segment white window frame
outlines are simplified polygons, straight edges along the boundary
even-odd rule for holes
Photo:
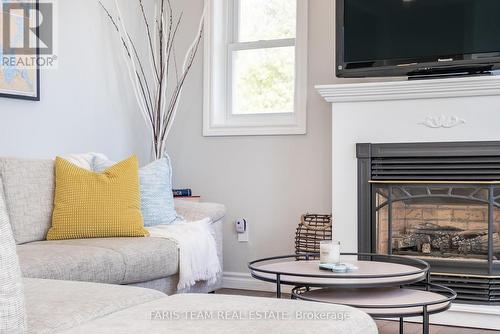
[[[203,136],[270,135],[298,135],[306,133],[307,110],[307,26],[308,0],[297,0],[297,24],[296,38],[266,41],[231,43],[234,32],[233,27],[232,17],[237,14],[237,8],[233,8],[231,0],[206,0],[207,10],[205,21],[204,61]],[[277,46],[295,46],[295,86],[294,109],[293,113],[289,113],[234,115],[231,111],[231,89],[230,84],[232,51],[236,50]]]

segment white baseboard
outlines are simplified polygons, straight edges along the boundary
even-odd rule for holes
[[[234,272],[223,272],[223,282],[222,284],[223,288],[249,290],[255,291],[276,292],[276,285],[272,283],[261,281],[254,278],[248,273]],[[282,286],[282,292],[287,293],[291,293],[291,287],[287,286]]]
[[[465,327],[500,330],[500,306],[471,305],[467,304],[462,304],[454,303],[448,311],[430,316],[430,323],[451,326]],[[274,284],[254,279],[249,273],[233,272],[223,272],[223,288],[237,289],[258,291],[275,292],[276,288]],[[282,291],[287,294],[291,291],[291,287],[287,286],[283,286]],[[404,321],[421,322],[420,318],[409,318]]]
[[[454,303],[448,311],[430,316],[430,323],[452,326],[467,327],[500,330],[500,306],[475,305],[469,304],[462,304]]]

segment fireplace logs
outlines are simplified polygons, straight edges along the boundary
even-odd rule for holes
[[[465,231],[459,228],[451,226],[444,226],[428,222],[425,223],[413,226],[406,229],[405,233],[400,233],[392,237],[392,249],[399,252],[417,252],[428,255],[438,255],[447,257],[454,255],[459,255],[467,257],[477,255],[488,255],[488,229],[482,229]],[[500,252],[500,234],[496,231],[493,235],[493,246],[495,254]]]
[[[486,234],[469,239],[464,240],[460,243],[458,247],[460,253],[465,254],[473,253],[480,254],[488,254],[488,235]],[[500,252],[500,237],[498,233],[493,233],[492,237],[493,239],[493,247],[494,253]]]

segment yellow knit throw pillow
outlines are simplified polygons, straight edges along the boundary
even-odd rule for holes
[[[47,240],[111,237],[142,237],[150,235],[144,228],[140,207],[140,195],[137,158],[133,156],[123,161],[118,163],[107,169],[102,173],[96,173],[76,166],[57,156],[55,166],[55,190],[54,209],[52,219],[52,225],[47,235]]]

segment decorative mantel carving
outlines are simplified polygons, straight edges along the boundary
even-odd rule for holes
[[[427,116],[425,120],[422,122],[418,123],[419,125],[423,125],[429,128],[453,128],[462,125],[466,123],[466,121],[455,115],[449,116],[443,115],[439,115],[441,116]]]

